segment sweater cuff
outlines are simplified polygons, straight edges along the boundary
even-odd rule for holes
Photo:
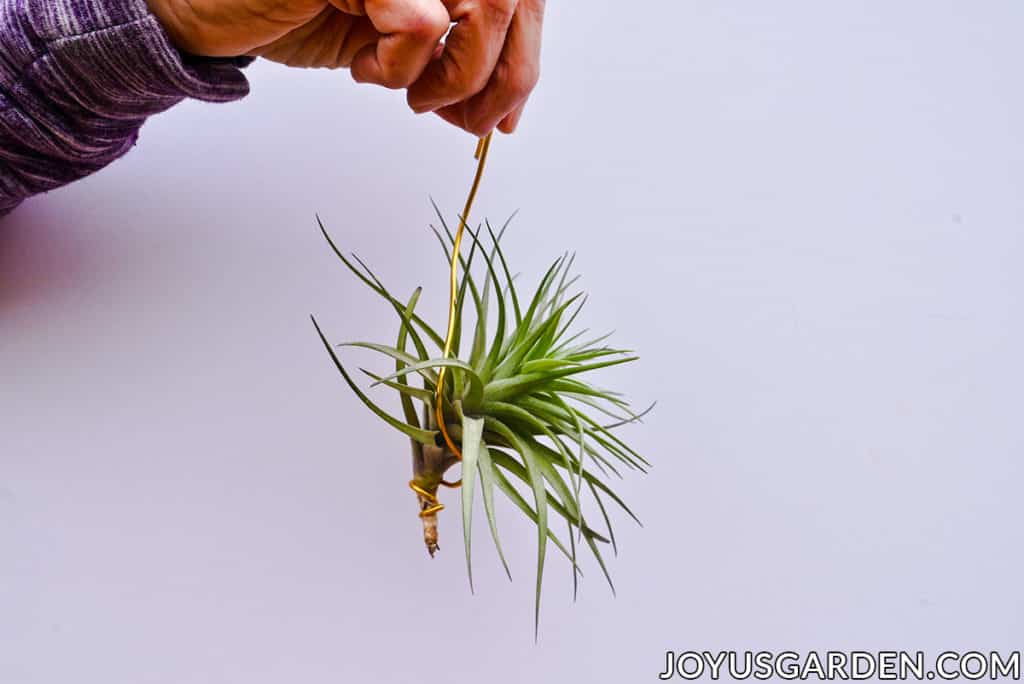
[[[248,82],[239,69],[251,62],[251,58],[202,58],[186,56],[176,49],[160,23],[149,10],[145,0],[20,0],[28,5],[30,35],[35,33],[43,49],[32,66],[35,78],[59,77],[65,85],[72,84],[74,92],[69,94],[84,109],[97,113],[119,110],[126,106],[144,116],[164,110],[186,97],[213,102],[225,102],[239,99],[248,93]]]
[[[0,0],[0,191],[0,215],[29,196],[56,188],[101,169],[131,149],[146,118],[169,108],[187,97],[213,102],[228,102],[247,95],[248,83],[240,69],[253,61],[249,58],[201,58],[184,55],[175,48],[158,20],[151,14],[145,0]]]

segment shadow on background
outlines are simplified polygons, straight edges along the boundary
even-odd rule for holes
[[[0,220],[0,315],[42,300],[50,300],[71,294],[98,275],[99,267],[97,256],[102,246],[90,242],[81,230],[76,229],[74,219],[60,210],[68,205],[41,198],[28,202]]]

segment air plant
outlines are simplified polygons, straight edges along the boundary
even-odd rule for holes
[[[640,418],[651,409],[635,414],[621,394],[596,387],[588,380],[597,370],[638,360],[631,352],[605,345],[607,335],[588,340],[586,330],[572,331],[586,298],[572,291],[579,277],[572,274],[574,257],[566,253],[552,263],[529,298],[521,298],[500,244],[508,223],[496,233],[488,223],[475,230],[466,229],[472,240],[468,256],[458,255],[464,274],[454,299],[451,355],[444,354],[446,340],[415,312],[423,288],[417,288],[407,300],[399,300],[359,257],[342,253],[320,222],[320,230],[343,265],[394,310],[400,323],[394,345],[355,341],[336,346],[368,348],[390,359],[394,368],[377,372],[360,369],[373,383],[398,392],[403,418],[392,416],[357,385],[314,319],[314,326],[343,379],[367,408],[411,441],[413,461],[412,487],[418,500],[426,547],[432,557],[438,549],[437,513],[443,508],[436,497],[440,486],[460,486],[444,479],[448,470],[461,461],[461,504],[467,572],[472,589],[471,538],[474,496],[479,488],[492,538],[505,572],[511,577],[499,537],[495,511],[495,492],[500,492],[536,526],[538,537],[535,620],[538,616],[546,552],[549,542],[571,563],[574,596],[581,572],[576,557],[583,544],[589,549],[615,592],[601,547],[618,551],[607,505],[610,501],[640,523],[609,483],[623,469],[645,472],[648,462],[616,434],[617,429]],[[442,230],[432,227],[448,261],[458,243],[438,210]],[[583,502],[592,502],[603,525],[597,529]],[[448,376],[438,409],[437,384],[442,373]],[[551,525],[559,518],[568,526],[564,538]]]

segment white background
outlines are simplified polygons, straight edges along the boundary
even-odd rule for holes
[[[534,533],[508,505],[498,511],[515,581],[507,583],[481,526],[476,558],[477,596],[469,595],[454,509],[442,513],[442,554],[431,562],[422,549],[405,441],[364,411],[334,371],[308,320],[312,311],[333,340],[391,340],[395,318],[335,261],[315,228],[314,212],[402,294],[424,284],[423,310],[443,318],[446,268],[429,231],[431,194],[450,215],[459,210],[472,170],[472,138],[404,108],[403,95],[352,84],[347,73],[291,71],[268,63],[251,66],[252,96],[227,107],[188,102],[146,124],[136,150],[95,177],[28,202],[0,226],[0,681],[11,684],[128,683],[655,681],[668,649],[1019,649],[1024,632],[1021,572],[1024,193],[1021,3],[919,2],[549,3],[542,82],[517,136],[495,140],[478,212],[498,221],[521,209],[507,242],[517,267],[529,282],[560,252],[573,249],[590,299],[584,323],[641,352],[642,362],[603,378],[656,412],[626,435],[657,467],[620,485],[647,527],[620,518],[616,600],[591,566],[574,606],[568,567],[551,555],[538,646],[532,636]]]

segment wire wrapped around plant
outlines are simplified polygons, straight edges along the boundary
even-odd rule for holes
[[[618,427],[639,420],[647,411],[635,414],[621,394],[592,386],[585,378],[600,369],[638,360],[630,351],[606,346],[607,335],[587,340],[587,331],[570,332],[586,299],[582,293],[569,294],[579,278],[571,273],[575,257],[565,254],[551,265],[528,300],[520,298],[500,243],[508,223],[496,235],[489,224],[477,231],[467,230],[473,240],[467,257],[459,256],[464,273],[456,301],[456,324],[451,357],[441,356],[445,340],[415,312],[422,288],[417,288],[408,300],[398,300],[359,257],[342,253],[320,222],[320,229],[338,258],[356,277],[391,306],[400,320],[395,345],[353,341],[336,346],[367,348],[392,359],[394,371],[381,373],[360,369],[377,385],[389,387],[399,394],[404,420],[391,415],[377,404],[355,383],[314,319],[313,324],[338,370],[354,393],[375,414],[412,441],[413,477],[410,485],[418,496],[426,546],[432,556],[437,550],[437,493],[447,470],[461,460],[445,444],[438,427],[435,393],[439,368],[447,368],[450,380],[443,388],[442,412],[447,430],[462,453],[462,512],[467,570],[472,588],[471,539],[473,500],[478,484],[493,541],[506,572],[512,578],[500,542],[495,514],[495,490],[503,494],[538,528],[535,620],[539,609],[546,550],[549,541],[572,563],[574,596],[580,573],[577,558],[578,544],[586,544],[615,591],[600,545],[618,548],[605,500],[611,501],[639,523],[638,519],[608,483],[612,476],[621,477],[620,468],[645,472],[650,464],[615,433]],[[442,231],[432,227],[449,262],[454,238],[438,210]],[[598,532],[583,511],[584,491],[595,504],[604,528]],[[550,511],[566,522],[569,531],[563,539],[551,528]],[[467,297],[474,317],[463,326]],[[474,273],[474,267],[482,271],[482,287]],[[531,502],[514,484],[525,486]],[[415,408],[422,403],[422,419]],[[465,328],[468,346],[462,346]]]

